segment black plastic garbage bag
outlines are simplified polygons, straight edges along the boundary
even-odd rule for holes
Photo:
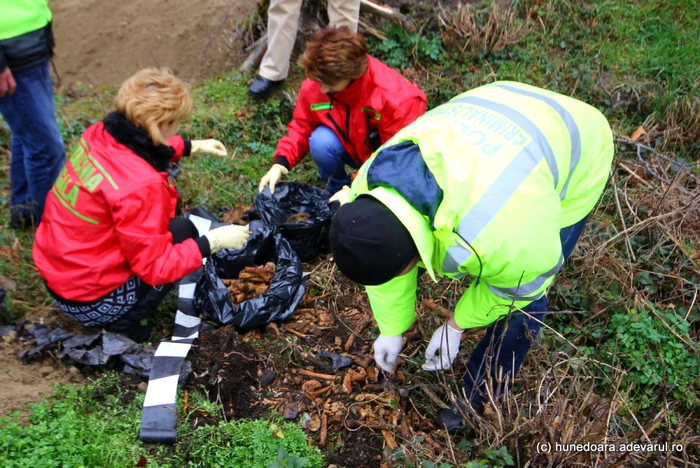
[[[27,349],[19,354],[19,358],[25,365],[40,357],[43,352],[57,348],[60,342],[67,340],[73,335],[59,328],[50,328],[40,324],[36,324],[26,330],[34,337],[36,344],[36,348]]]
[[[328,235],[334,210],[328,202],[330,195],[326,190],[303,183],[292,182],[277,184],[274,194],[270,194],[268,187],[254,198],[255,210],[265,224],[269,227],[278,227],[283,236],[288,240],[294,250],[302,261],[311,261],[323,250],[327,250],[329,246]],[[297,222],[288,222],[290,217],[298,213],[306,213],[310,214],[310,219]]]
[[[266,228],[261,221],[255,221],[249,224],[251,235],[247,244],[240,250],[222,250],[213,255],[204,267],[204,272],[195,289],[194,300],[195,309],[199,311],[207,318],[222,325],[232,325],[240,331],[246,331],[259,328],[271,322],[279,322],[287,318],[294,310],[305,294],[305,282],[301,262],[287,240],[276,229]],[[272,261],[276,266],[276,272],[267,291],[258,297],[236,304],[231,299],[227,288],[220,279],[236,279],[245,266],[262,265]]]

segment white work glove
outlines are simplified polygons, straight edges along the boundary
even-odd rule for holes
[[[335,202],[339,202],[340,206],[341,206],[349,202],[350,197],[351,193],[350,186],[349,188],[346,184],[342,189],[335,194],[329,199],[329,203]]]
[[[421,367],[427,371],[445,370],[450,369],[459,352],[461,338],[463,331],[453,328],[446,322],[434,332],[425,353],[426,363]]]
[[[390,336],[386,336],[381,334],[375,341],[373,346],[375,362],[380,368],[389,373],[394,373],[398,356],[403,347],[402,335]]]
[[[279,182],[283,175],[287,175],[289,171],[287,168],[282,165],[278,164],[274,164],[272,167],[262,179],[259,185],[259,192],[262,192],[266,186],[269,186],[271,193],[274,193],[275,186]]]
[[[207,153],[223,157],[227,156],[227,151],[224,145],[220,141],[213,139],[208,139],[204,140],[191,140],[191,154]]]
[[[241,249],[247,242],[250,236],[250,232],[247,226],[232,225],[228,225],[208,231],[205,235],[209,242],[210,250],[212,254],[222,249]]]

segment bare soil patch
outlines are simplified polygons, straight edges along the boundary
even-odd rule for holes
[[[209,0],[205,2],[195,2],[184,0],[154,0],[146,2],[135,0],[122,0],[115,2],[100,0],[66,0],[52,3],[54,31],[57,45],[55,62],[62,86],[80,83],[91,85],[116,85],[141,68],[149,66],[170,67],[180,77],[187,80],[197,80],[230,70],[240,63],[244,54],[242,35],[238,28],[256,10],[256,0]]]
[[[28,404],[36,403],[53,392],[56,383],[85,383],[85,379],[76,367],[68,367],[58,360],[49,355],[40,360],[27,365],[23,364],[17,356],[27,348],[33,346],[19,340],[15,335],[0,338],[0,396],[0,415],[7,415],[15,411],[25,411]]]

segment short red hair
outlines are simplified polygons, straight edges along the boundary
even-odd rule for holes
[[[306,50],[298,61],[299,66],[305,70],[307,77],[322,84],[331,86],[346,79],[355,79],[364,75],[368,67],[367,47],[362,35],[351,31],[347,26],[337,28],[328,27],[316,31],[311,40],[306,45]]]

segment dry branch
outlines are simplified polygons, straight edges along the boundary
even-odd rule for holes
[[[298,373],[303,376],[312,378],[317,379],[334,381],[339,376],[335,375],[325,374],[315,372],[305,369],[298,369]]]
[[[370,0],[361,0],[361,10],[365,12],[377,15],[390,20],[399,24],[409,32],[416,32],[416,27],[412,20],[390,6],[382,4],[380,4]]]
[[[246,73],[258,68],[263,55],[267,48],[267,31],[263,35],[246,49],[247,52],[250,51],[249,55],[240,67],[239,70]]]

